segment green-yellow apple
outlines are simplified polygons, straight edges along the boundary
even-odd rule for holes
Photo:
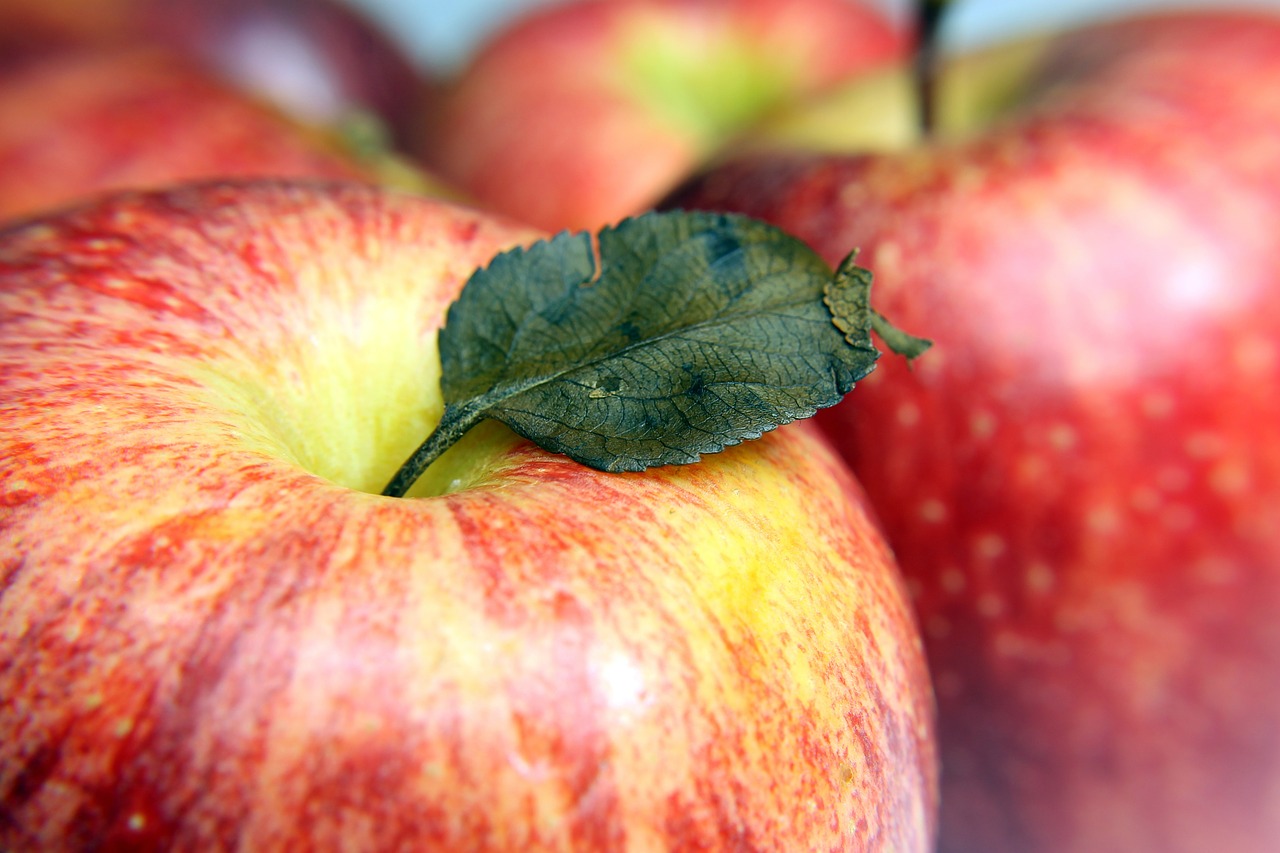
[[[256,182],[121,195],[0,233],[0,752],[0,846],[5,849],[506,850],[930,850],[934,834],[935,766],[931,689],[906,591],[849,471],[809,422],[795,423],[691,465],[609,475],[541,450],[490,421],[453,446],[405,499],[374,495],[441,414],[437,331],[466,278],[502,249],[535,240],[537,233],[448,203],[363,185]]]
[[[935,339],[935,348],[910,371],[888,364],[821,422],[855,467],[914,590],[939,696],[943,768],[941,850],[990,853],[1183,853],[1212,850],[1258,853],[1280,850],[1280,443],[1280,134],[1280,18],[1265,12],[1199,11],[1105,22],[1041,41],[1037,56],[1024,45],[964,66],[997,88],[978,92],[973,77],[943,75],[940,137],[897,152],[857,155],[758,155],[717,169],[677,193],[670,204],[738,210],[771,220],[834,258],[857,246],[876,277],[877,300],[902,326]],[[947,98],[959,91],[979,116],[956,115]],[[990,70],[1023,67],[1013,80]]]
[[[352,4],[337,0],[43,0],[0,0],[0,67],[59,50],[149,45],[182,55],[217,76],[274,103],[303,122],[333,125],[355,112],[372,114],[385,124],[397,142],[407,147],[419,121],[420,101],[433,85],[428,75],[417,68],[393,38]]]
[[[547,229],[595,227],[647,208],[741,129],[782,103],[902,57],[908,39],[873,7],[848,0],[575,0],[536,9],[513,21],[484,46],[442,93],[425,136],[423,159],[431,168],[491,209]]]
[[[112,189],[153,187],[202,178],[264,176],[357,179],[390,183],[424,192],[445,192],[443,186],[384,151],[364,156],[338,134],[298,122],[273,107],[219,81],[197,67],[159,50],[125,48],[68,52],[42,58],[0,76],[0,219],[35,213]]]

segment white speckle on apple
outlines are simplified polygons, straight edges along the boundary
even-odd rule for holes
[[[1233,358],[1236,368],[1242,373],[1248,375],[1260,375],[1266,377],[1274,375],[1276,362],[1279,358],[1275,342],[1267,338],[1254,335],[1244,337],[1235,344]]]
[[[1219,586],[1228,586],[1240,581],[1240,566],[1233,561],[1223,558],[1210,557],[1200,561],[1195,568],[1195,576],[1202,582],[1208,585]]]
[[[1196,514],[1190,507],[1180,504],[1170,506],[1162,515],[1161,520],[1165,528],[1172,531],[1181,531],[1191,529],[1196,524]]]
[[[983,618],[993,619],[1002,615],[1005,610],[1005,602],[1000,596],[994,593],[986,593],[979,597],[976,603],[976,610]]]
[[[992,560],[1003,554],[1008,546],[1003,536],[993,533],[987,533],[978,537],[975,543],[975,551],[979,559]]]
[[[1159,491],[1149,486],[1139,486],[1134,491],[1130,500],[1131,506],[1138,511],[1150,513],[1156,511],[1163,502]]]
[[[902,248],[897,242],[890,240],[884,240],[876,247],[871,268],[876,271],[877,275],[882,275],[888,277],[895,277],[902,264]]]
[[[1086,524],[1091,531],[1099,535],[1112,535],[1120,531],[1122,527],[1122,521],[1120,513],[1113,505],[1098,505],[1091,508],[1087,513]]]
[[[1069,451],[1075,446],[1077,439],[1076,431],[1068,425],[1064,424],[1056,424],[1049,430],[1049,442],[1052,447],[1058,451],[1063,452]]]
[[[141,832],[146,828],[147,822],[145,814],[136,812],[128,816],[127,823],[128,829],[134,832]]]
[[[1251,482],[1250,472],[1246,466],[1237,461],[1224,461],[1213,468],[1208,477],[1208,482],[1211,488],[1219,494],[1224,496],[1243,495],[1248,489]]]
[[[1055,573],[1050,565],[1041,561],[1033,561],[1027,566],[1024,576],[1025,585],[1028,591],[1034,594],[1045,595],[1051,594],[1056,584]]]
[[[1052,470],[1058,466],[1051,466],[1043,457],[1032,454],[1025,454],[1018,458],[1016,468],[1017,476],[1021,481],[1031,484],[1038,483],[1052,475]]]
[[[960,569],[954,567],[950,567],[941,572],[939,579],[940,586],[946,592],[950,594],[959,594],[963,592],[967,585],[967,580],[964,574]]]
[[[1155,420],[1166,418],[1171,414],[1174,408],[1174,398],[1166,392],[1153,392],[1143,396],[1140,402],[1140,409],[1146,417]]]
[[[963,692],[964,686],[963,678],[956,672],[952,670],[944,670],[937,673],[935,680],[935,687],[938,694],[943,697],[950,698],[955,698]]]
[[[1191,476],[1186,469],[1176,466],[1166,466],[1160,470],[1157,476],[1157,481],[1161,489],[1168,492],[1182,492],[1191,484]]]
[[[1216,457],[1222,454],[1226,446],[1226,442],[1221,435],[1209,432],[1197,432],[1188,437],[1184,445],[1185,451],[1189,457],[1196,459],[1207,459]]]
[[[1009,658],[1019,658],[1026,659],[1034,657],[1034,651],[1030,643],[1012,631],[1004,630],[996,633],[993,638],[991,648],[997,656]]]
[[[980,410],[975,412],[971,415],[970,422],[970,431],[972,436],[977,439],[983,440],[988,439],[994,434],[997,423],[996,417],[991,413],[987,411]]]
[[[948,513],[946,505],[944,502],[936,498],[930,498],[921,502],[919,509],[919,515],[921,519],[928,523],[935,524],[943,522],[947,517]]]
[[[915,426],[920,420],[921,412],[916,404],[909,402],[905,402],[898,407],[896,414],[897,421],[900,426],[909,428]]]

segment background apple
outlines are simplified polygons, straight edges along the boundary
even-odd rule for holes
[[[0,219],[32,214],[112,189],[160,186],[198,178],[267,176],[354,179],[383,182],[426,193],[447,194],[445,186],[384,151],[360,152],[339,135],[295,121],[276,109],[213,78],[203,70],[165,52],[124,48],[56,54],[0,75]]]
[[[743,127],[784,101],[902,56],[907,40],[876,9],[844,0],[577,0],[534,10],[497,33],[443,89],[425,136],[423,162],[486,207],[547,229],[596,227],[648,207]]]
[[[408,148],[418,128],[422,100],[432,85],[431,77],[393,38],[359,8],[337,0],[55,0],[0,0],[0,67],[57,50],[147,45],[166,49],[283,108],[305,123],[334,125],[357,113],[370,113],[382,120],[398,145]]]
[[[939,696],[943,773],[941,850],[992,853],[1228,850],[1255,853],[1280,849],[1280,457],[1274,432],[1280,420],[1280,136],[1280,18],[1266,13],[1191,12],[1118,21],[1047,39],[1012,89],[1005,80],[993,103],[971,100],[987,119],[902,152],[853,156],[764,154],[719,168],[677,193],[670,204],[733,209],[770,219],[835,258],[860,245],[862,262],[876,272],[876,302],[904,328],[935,338],[936,346],[909,371],[887,362],[856,395],[820,419],[855,466],[913,588]],[[942,97],[963,84],[948,74]]]
[[[158,848],[539,850],[544,849],[931,849],[936,790],[931,695],[918,635],[900,579],[846,468],[809,423],[796,423],[693,465],[609,476],[541,451],[493,423],[475,429],[432,468],[409,500],[374,495],[441,414],[435,334],[467,275],[503,248],[533,240],[535,233],[439,202],[359,185],[253,183],[125,195],[0,233],[0,574],[0,842],[5,849]]]

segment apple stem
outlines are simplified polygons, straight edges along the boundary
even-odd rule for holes
[[[458,441],[474,426],[484,418],[483,409],[476,406],[466,406],[458,407],[446,405],[440,421],[436,427],[397,471],[382,492],[383,496],[402,498],[433,462]]]
[[[935,104],[938,57],[938,35],[944,10],[949,0],[919,0],[916,4],[916,46],[914,67],[918,106],[918,116],[922,132],[926,137],[933,132],[935,124]]]

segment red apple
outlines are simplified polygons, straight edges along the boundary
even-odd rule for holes
[[[436,333],[466,277],[497,252],[538,235],[458,206],[367,186],[259,182],[124,195],[0,233],[0,685],[0,841],[3,849],[512,850],[930,850],[936,782],[931,690],[905,588],[846,468],[809,422],[793,424],[690,466],[609,475],[537,449],[491,420],[446,453],[405,500],[374,495],[442,413]]]
[[[670,204],[737,210],[771,220],[836,259],[857,245],[876,276],[876,301],[904,327],[934,338],[936,346],[909,371],[888,363],[859,392],[820,420],[856,468],[913,588],[939,695],[943,778],[941,850],[993,853],[1275,852],[1280,846],[1280,396],[1280,20],[1267,13],[1207,11],[1147,16],[1100,24],[1045,41],[1016,88],[999,79],[994,97],[973,99],[986,121],[900,152],[860,155],[762,155],[721,167],[678,192]],[[950,89],[967,81],[944,76],[943,107]]]
[[[781,103],[902,56],[907,40],[875,10],[848,0],[575,0],[529,11],[489,41],[442,93],[425,140],[424,163],[487,207],[548,229],[596,227],[650,206],[737,132]]]
[[[444,192],[443,187],[386,156],[361,157],[336,135],[301,124],[267,105],[214,79],[200,69],[162,52],[122,49],[58,54],[0,76],[0,219],[36,213],[97,193],[119,188],[152,187],[201,178],[267,176],[354,179],[392,183],[425,192]]]
[[[397,142],[407,146],[418,125],[422,92],[432,84],[425,72],[419,70],[390,35],[354,7],[340,0],[19,0],[0,0],[0,65],[58,49],[146,44],[166,48],[277,104],[308,124],[335,124],[354,112],[370,112],[387,124]]]

